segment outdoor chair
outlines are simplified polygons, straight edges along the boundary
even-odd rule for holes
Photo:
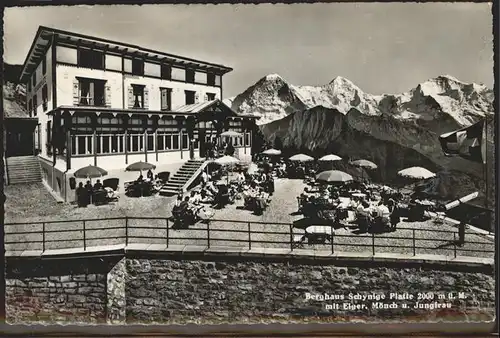
[[[108,187],[112,189],[113,191],[117,191],[118,189],[119,183],[119,179],[117,178],[108,178],[110,179],[105,179],[103,182],[103,186],[104,188]]]
[[[162,172],[161,172],[157,174],[158,178],[164,183],[165,183],[169,180],[170,174],[170,172],[166,171]]]
[[[104,190],[94,191],[92,198],[95,205],[100,205],[107,204],[108,200],[107,199],[107,192]]]
[[[306,234],[304,233],[300,233],[302,234],[295,234],[293,235],[292,244],[292,248],[302,248],[307,238]]]

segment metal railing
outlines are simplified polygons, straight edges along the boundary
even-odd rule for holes
[[[455,257],[460,253],[464,256],[474,253],[481,257],[494,257],[494,242],[466,241],[464,246],[459,245],[456,231],[435,229],[399,228],[398,232],[408,235],[394,235],[386,233],[346,234],[333,234],[327,242],[311,244],[296,242],[296,235],[304,235],[292,223],[285,223],[211,219],[201,226],[178,230],[171,228],[172,220],[164,217],[116,217],[111,218],[10,223],[5,223],[5,245],[7,251],[21,251],[26,250],[43,251],[55,249],[82,248],[86,250],[90,247],[115,244],[160,244],[168,247],[172,245],[190,245],[210,247],[259,248],[286,248],[293,251],[299,248],[314,248],[333,252],[340,251],[371,252],[371,254],[392,252],[396,249],[400,249],[399,253],[415,256],[422,253],[444,254]],[[279,231],[276,226],[284,228]],[[426,231],[428,236],[422,236]],[[491,248],[483,249],[485,245]],[[221,228],[221,223],[226,228]]]

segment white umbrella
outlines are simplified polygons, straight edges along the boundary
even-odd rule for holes
[[[228,165],[233,165],[240,162],[240,160],[236,158],[231,156],[226,155],[224,156],[219,158],[213,161],[216,163],[223,166]],[[227,174],[227,182],[229,182],[229,171]]]
[[[303,154],[298,154],[289,158],[289,160],[294,161],[305,162],[314,160],[314,158],[310,156]]]
[[[262,154],[269,155],[281,155],[281,151],[276,149],[269,149],[264,151],[263,150]]]
[[[221,165],[228,165],[235,164],[240,162],[240,160],[234,157],[227,155],[224,156],[219,158],[215,160],[213,161]]]
[[[234,137],[241,136],[242,136],[242,134],[235,131],[226,131],[220,134],[220,136]]]
[[[342,160],[342,158],[336,155],[332,154],[328,155],[326,155],[322,157],[317,161],[321,161],[326,162]]]
[[[334,166],[333,162],[338,161],[343,159],[341,157],[334,154],[329,154],[324,156],[319,159],[318,160],[318,161],[325,162],[331,162],[333,170]]]
[[[320,181],[329,182],[348,182],[353,180],[352,176],[344,172],[336,170],[328,170],[330,171],[325,171],[320,173],[316,175],[316,179]]]
[[[432,172],[422,167],[412,167],[400,171],[399,170],[398,175],[406,178],[417,179],[426,179],[431,178],[437,176]]]

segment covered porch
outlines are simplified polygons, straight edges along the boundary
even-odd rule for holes
[[[251,158],[252,132],[255,127],[255,117],[238,115],[219,100],[215,100],[181,107],[174,111],[154,111],[139,109],[123,109],[76,107],[60,107],[49,113],[53,116],[52,123],[48,131],[47,153],[51,155],[53,162],[64,162],[66,171],[90,164],[109,169],[125,168],[130,163],[142,161],[159,164],[184,162],[190,159],[206,157],[207,144],[215,139],[219,144],[223,141],[219,134],[230,130],[239,133],[230,140],[237,151],[235,156]]]

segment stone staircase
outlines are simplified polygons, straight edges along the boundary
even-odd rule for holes
[[[196,159],[186,161],[182,166],[173,176],[169,178],[168,182],[164,185],[160,191],[160,194],[170,196],[178,194],[180,190],[186,191],[199,175],[208,163],[208,161]]]
[[[8,185],[15,184],[22,184],[38,182],[42,181],[41,169],[38,157],[36,156],[20,156],[18,157],[9,157],[5,159],[6,167],[6,177]]]

